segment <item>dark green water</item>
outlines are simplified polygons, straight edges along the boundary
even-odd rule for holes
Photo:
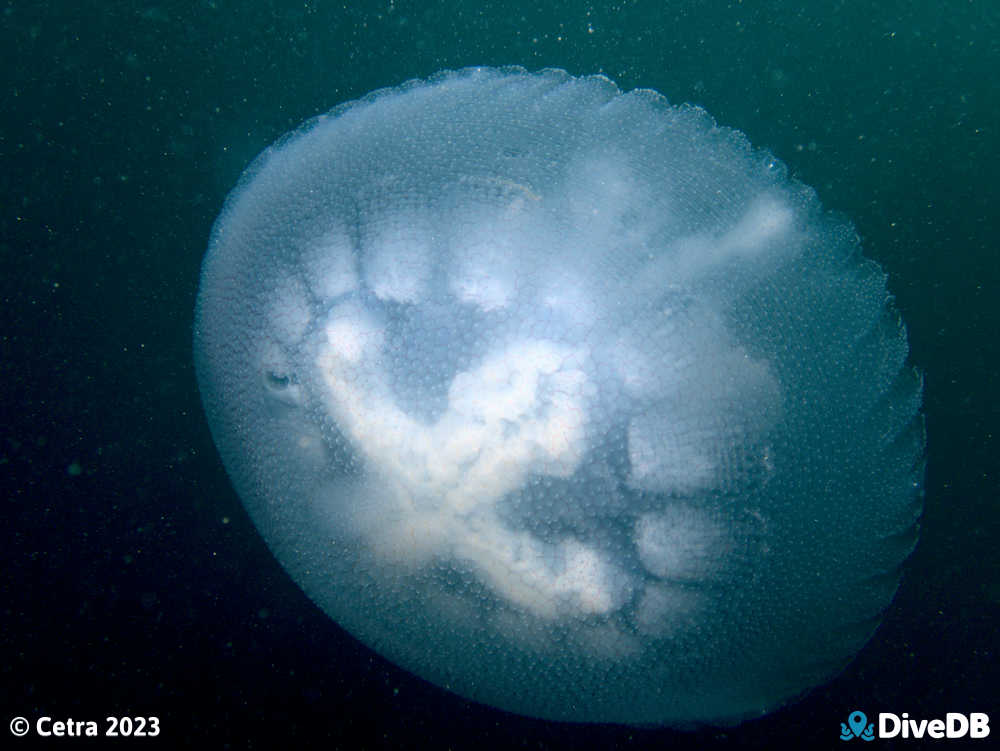
[[[160,715],[163,736],[174,745],[205,738],[210,746],[269,747],[275,739],[336,747],[833,747],[851,709],[933,718],[948,712],[994,712],[999,727],[997,651],[1000,620],[1000,450],[1000,345],[1000,213],[995,192],[1000,176],[1000,7],[993,3],[685,3],[549,4],[243,2],[4,3],[0,8],[0,222],[3,407],[0,465],[6,514],[2,549],[4,722],[17,715],[101,720],[110,714]],[[190,362],[191,320],[199,267],[211,223],[243,168],[263,147],[304,119],[373,89],[472,64],[564,67],[572,73],[604,72],[624,88],[653,87],[675,102],[694,101],[785,161],[793,175],[816,188],[824,204],[853,218],[868,255],[882,264],[910,331],[913,363],[925,372],[929,449],[924,534],[892,609],[871,643],[841,676],[783,711],[736,728],[694,732],[585,728],[529,721],[470,704],[402,673],[350,639],[308,602],[270,556],[230,488],[202,418]]]

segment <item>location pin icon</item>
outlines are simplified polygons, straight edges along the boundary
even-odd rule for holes
[[[851,729],[855,736],[856,737],[861,737],[867,723],[867,717],[862,711],[854,711],[849,715],[848,722]]]

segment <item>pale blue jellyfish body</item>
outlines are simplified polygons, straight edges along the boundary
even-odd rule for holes
[[[908,343],[878,266],[862,258],[852,226],[823,212],[811,190],[788,178],[782,166],[695,107],[673,107],[652,91],[621,92],[604,77],[574,78],[560,71],[468,69],[378,92],[312,121],[259,156],[232,194],[213,231],[198,298],[195,343],[198,376],[213,435],[237,491],[279,561],[319,606],[357,638],[400,666],[461,695],[517,713],[559,720],[665,724],[726,723],[766,712],[835,674],[871,636],[897,587],[901,565],[916,542],[924,441],[919,377],[905,365]]]

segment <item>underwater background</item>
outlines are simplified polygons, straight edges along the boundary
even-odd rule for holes
[[[716,2],[526,3],[410,2],[5,2],[0,7],[0,244],[3,542],[0,552],[3,735],[13,716],[102,721],[107,715],[159,716],[163,744],[259,748],[287,742],[337,748],[838,748],[840,725],[854,709],[932,719],[950,712],[989,712],[1000,734],[998,647],[1000,619],[1000,424],[1000,211],[996,197],[1000,175],[1000,6],[992,2],[784,3]],[[672,102],[694,102],[785,162],[791,175],[815,188],[824,206],[852,218],[868,256],[881,264],[909,330],[912,363],[924,372],[928,443],[925,511],[921,539],[893,604],[872,640],[839,677],[779,711],[735,727],[679,730],[560,724],[519,717],[463,700],[393,666],[354,640],[311,603],[271,556],[229,484],[202,415],[191,359],[191,326],[201,258],[225,196],[256,153],[307,118],[371,91],[448,68],[507,64],[606,73],[623,89],[656,88]],[[922,742],[897,739],[873,745],[915,749]]]

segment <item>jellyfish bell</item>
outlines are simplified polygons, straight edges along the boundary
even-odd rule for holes
[[[195,323],[196,368],[209,424],[227,470],[254,522],[285,569],[320,607],[354,636],[398,665],[468,698],[525,715],[568,721],[679,725],[734,722],[769,711],[836,674],[871,636],[896,589],[902,564],[916,543],[924,444],[921,378],[906,365],[907,339],[878,266],[862,258],[851,225],[822,211],[812,190],[788,178],[774,159],[693,106],[675,107],[652,91],[621,92],[604,76],[573,77],[562,71],[472,68],[381,90],[311,121],[264,152],[245,173],[215,225],[202,271]]]

